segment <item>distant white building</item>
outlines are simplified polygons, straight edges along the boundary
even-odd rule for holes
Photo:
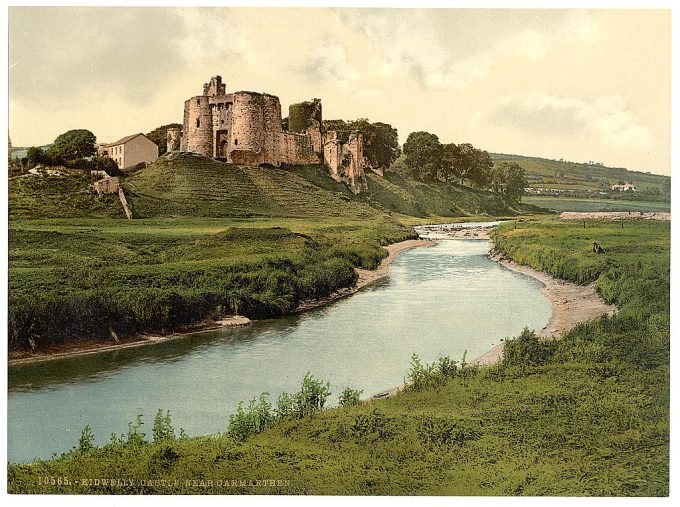
[[[148,163],[155,161],[158,157],[158,146],[142,133],[127,136],[113,143],[101,144],[98,148],[98,152],[100,156],[107,156],[114,160],[121,169],[133,166],[143,162]]]
[[[617,185],[612,185],[611,190],[614,191],[630,191],[635,192],[636,190],[633,184],[615,184]]]

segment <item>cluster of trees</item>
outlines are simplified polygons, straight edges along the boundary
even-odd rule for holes
[[[29,168],[40,164],[48,166],[62,165],[68,167],[91,170],[96,169],[103,170],[112,175],[118,174],[118,166],[111,158],[97,156],[96,136],[90,131],[86,129],[74,129],[59,135],[51,145],[45,150],[39,147],[31,147],[27,150],[26,161],[22,160]]]
[[[490,190],[511,201],[520,201],[527,184],[524,169],[515,162],[494,164],[488,152],[477,148],[468,143],[458,144],[442,144],[436,135],[422,131],[410,133],[403,147],[406,165],[413,176],[424,181],[439,181],[464,185],[466,181],[478,188]]]
[[[363,134],[364,146],[364,158],[368,166],[374,169],[388,169],[401,153],[398,140],[398,130],[388,124],[380,122],[371,123],[367,118],[360,118],[360,119],[348,121],[342,120],[324,120],[323,125],[326,130],[332,130],[338,132],[338,139],[346,143],[352,133],[358,131]]]

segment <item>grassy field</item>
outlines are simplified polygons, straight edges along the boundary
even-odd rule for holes
[[[518,261],[579,284],[594,281],[605,299],[620,306],[617,315],[578,326],[558,340],[541,342],[528,330],[507,344],[504,362],[491,368],[475,369],[442,361],[428,368],[413,363],[408,391],[395,397],[357,406],[315,411],[306,417],[288,417],[261,432],[242,440],[227,432],[207,437],[177,438],[169,431],[155,432],[157,439],[134,432],[101,448],[90,449],[87,444],[55,460],[8,466],[8,488],[11,493],[216,493],[516,495],[607,496],[668,496],[670,223],[632,222],[622,229],[618,224],[591,222],[587,226],[550,220],[501,226],[494,235],[497,247]],[[123,485],[90,485],[73,482],[82,477],[118,478],[129,480]],[[260,405],[251,415],[256,421],[269,416],[272,408]],[[607,254],[597,256],[589,250],[594,239],[606,248]],[[66,478],[61,483],[39,484],[40,477]],[[263,478],[282,481],[276,486],[248,482]],[[245,480],[224,485],[224,478]]]
[[[420,222],[451,221],[451,217],[475,216],[481,219],[538,210],[530,205],[509,205],[492,193],[406,180],[396,176],[384,179],[369,174],[369,193],[355,196],[345,184],[333,181],[322,166],[287,168],[233,166],[191,154],[175,154],[121,179],[136,220],[126,221],[116,196],[95,197],[88,188],[89,179],[79,176],[29,177],[13,179],[10,184],[9,275],[10,284],[9,350],[39,350],[77,340],[115,340],[144,332],[166,332],[207,319],[237,312],[252,317],[282,315],[294,309],[300,301],[328,296],[333,291],[356,283],[355,267],[374,268],[387,253],[379,246],[414,237],[411,225]]]
[[[567,211],[572,212],[580,211],[584,212],[615,211],[632,211],[655,212],[670,212],[671,207],[669,202],[654,202],[632,201],[605,199],[584,199],[561,197],[551,197],[525,196],[522,202],[536,206],[561,212]]]
[[[253,317],[288,313],[302,300],[328,296],[332,291],[356,283],[353,267],[375,268],[386,252],[381,245],[415,237],[411,228],[390,220],[335,219],[326,217],[315,219],[217,219],[201,218],[120,220],[84,219],[18,220],[11,223],[9,235],[10,298],[9,319],[9,350],[38,349],[67,342],[74,337],[110,340],[144,331],[166,332],[176,327],[227,314],[238,313]]]
[[[670,177],[635,171],[630,171],[624,168],[615,168],[592,164],[586,164],[515,155],[499,154],[490,154],[495,162],[517,162],[526,170],[529,185],[533,187],[543,187],[570,190],[609,190],[611,186],[621,181],[633,183],[637,190],[649,190],[657,188],[663,193],[670,193]]]

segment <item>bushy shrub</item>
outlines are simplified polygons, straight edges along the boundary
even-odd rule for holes
[[[342,391],[342,392],[339,398],[339,405],[343,407],[346,406],[356,406],[360,404],[360,397],[364,390],[354,390],[348,387]]]
[[[466,350],[458,368],[458,361],[453,361],[447,356],[439,358],[437,362],[430,364],[423,364],[418,355],[414,353],[411,358],[411,366],[406,379],[405,386],[406,390],[420,391],[431,388],[435,388],[441,385],[451,378],[458,376],[466,377],[471,373],[475,373],[476,369],[469,367],[465,359],[467,352]]]
[[[164,416],[162,409],[159,409],[154,419],[153,432],[153,439],[154,443],[169,440],[175,440],[175,432],[171,422],[171,418],[169,409]]]
[[[90,451],[94,448],[94,436],[90,426],[86,425],[83,429],[79,441],[78,448],[78,452],[82,453],[86,453]]]
[[[394,435],[394,431],[391,419],[385,416],[379,409],[376,408],[369,412],[358,414],[349,428],[350,433],[360,438],[372,438],[374,440],[384,440]]]
[[[421,420],[417,428],[419,438],[425,445],[444,448],[454,445],[462,446],[467,441],[476,440],[481,437],[481,432],[477,425],[473,422],[458,420],[453,420],[432,416],[424,416]]]
[[[533,366],[546,364],[550,359],[555,348],[550,341],[540,340],[534,331],[525,327],[521,334],[517,338],[506,340],[505,343],[503,357],[503,364],[509,366]]]
[[[276,410],[272,410],[272,406],[268,399],[269,393],[262,393],[259,398],[251,400],[245,409],[241,401],[235,414],[230,415],[227,433],[231,436],[243,440],[250,436],[261,432],[271,427],[277,422],[307,417],[323,409],[331,393],[329,382],[316,379],[308,372],[303,379],[300,390],[292,395],[284,392],[278,397]]]

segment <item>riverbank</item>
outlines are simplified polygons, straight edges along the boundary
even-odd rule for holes
[[[236,315],[215,321],[211,320],[198,323],[167,334],[140,334],[128,339],[113,342],[109,341],[75,341],[71,343],[35,353],[23,351],[9,353],[9,366],[34,363],[80,356],[157,344],[188,336],[229,327],[236,327],[249,325],[252,321],[245,317]],[[355,293],[361,289],[383,278],[389,274],[390,266],[401,252],[414,248],[424,246],[433,246],[437,242],[430,240],[408,240],[388,245],[384,248],[388,251],[388,255],[375,270],[356,269],[359,278],[355,286],[337,291],[326,298],[301,302],[291,314],[296,314],[320,307]]]
[[[538,334],[543,339],[553,339],[557,338],[577,325],[597,318],[605,314],[611,316],[616,312],[616,306],[607,304],[596,291],[595,282],[585,285],[580,285],[555,278],[546,273],[534,269],[528,266],[520,265],[500,254],[496,253],[492,247],[490,254],[490,258],[508,269],[531,277],[541,282],[544,286],[541,291],[551,303],[552,309],[552,316],[549,322]],[[501,360],[505,346],[504,341],[470,363],[483,366],[492,365]]]
[[[492,242],[489,258],[497,262],[507,269],[529,276],[543,283],[541,290],[552,306],[552,315],[550,321],[538,334],[543,339],[555,339],[579,324],[595,319],[603,315],[613,315],[616,311],[616,306],[607,304],[596,291],[594,282],[584,286],[555,278],[546,273],[534,269],[528,266],[519,265],[501,254],[496,253]],[[470,365],[489,366],[498,362],[502,359],[505,343],[501,342],[490,350],[469,362]],[[474,235],[467,235],[465,229],[446,229],[446,235],[452,239],[489,239],[488,230],[484,227],[480,231],[474,228]],[[403,390],[404,384],[371,396],[368,400],[392,396]]]
[[[413,239],[391,244],[384,247],[388,252],[388,256],[382,260],[379,266],[374,270],[354,268],[358,275],[358,279],[355,286],[346,288],[336,291],[326,298],[304,301],[300,303],[292,313],[296,314],[320,307],[353,294],[365,287],[385,277],[389,274],[390,266],[401,252],[419,247],[429,247],[435,245],[437,241],[422,239]]]

